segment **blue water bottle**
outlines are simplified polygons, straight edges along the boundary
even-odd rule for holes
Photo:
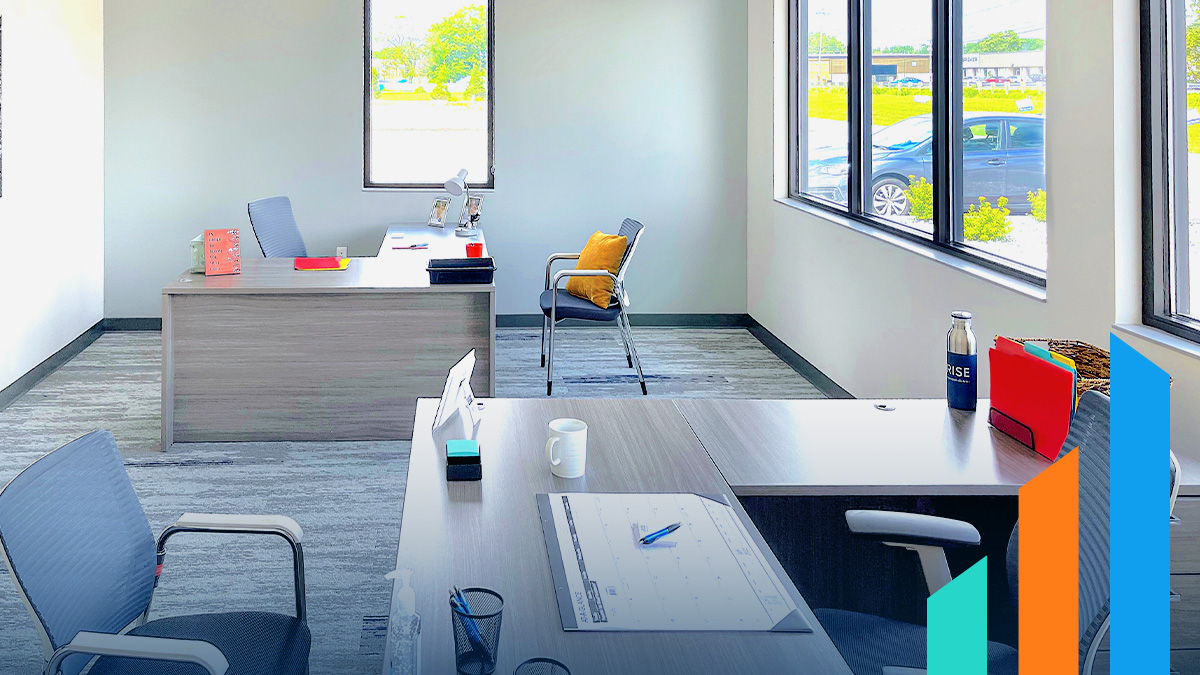
[[[977,347],[976,338],[971,327],[972,313],[964,311],[954,311],[952,315],[952,326],[947,335],[947,398],[949,407],[962,410],[975,410],[977,405],[978,388],[977,381]]]

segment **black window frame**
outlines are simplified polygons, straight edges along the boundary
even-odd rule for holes
[[[371,72],[373,57],[371,29],[371,7],[373,0],[363,0],[363,47],[364,65],[363,106],[363,190],[442,190],[445,182],[427,183],[380,183],[371,181]],[[487,0],[487,24],[487,75],[486,80],[488,111],[488,127],[487,154],[488,173],[486,182],[473,181],[468,175],[468,188],[486,190],[495,188],[495,129],[494,125],[495,113],[495,0]]]
[[[1187,84],[1184,75],[1184,50],[1174,48],[1185,44],[1186,10],[1183,0],[1141,0],[1141,10],[1142,222],[1142,320],[1143,324],[1195,342],[1200,342],[1200,318],[1178,313],[1174,309],[1181,300],[1196,314],[1200,314],[1190,295],[1190,279],[1187,174],[1186,104]]]
[[[805,51],[807,40],[805,0],[789,0],[788,109],[788,198],[922,245],[1043,289],[1046,285],[1047,272],[962,244],[962,197],[959,186],[962,180],[962,22],[963,0],[933,0],[931,64],[932,76],[932,133],[933,235],[897,224],[863,210],[863,168],[869,164],[871,147],[863,120],[870,120],[871,78],[863,75],[871,57],[871,0],[847,0],[847,78],[849,143],[846,206],[801,192],[804,144],[802,125],[805,81],[808,72]]]

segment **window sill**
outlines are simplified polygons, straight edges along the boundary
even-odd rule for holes
[[[440,186],[363,186],[361,191],[366,192],[391,193],[438,193],[443,195],[447,194],[444,188]],[[469,191],[473,194],[477,193],[488,194],[494,193],[495,187],[471,187]]]
[[[1112,327],[1116,332],[1140,338],[1192,358],[1200,359],[1200,345],[1191,341],[1161,330],[1140,324],[1117,324]]]
[[[1047,297],[1046,288],[1021,280],[930,246],[924,245],[850,218],[841,216],[794,199],[776,197],[775,201],[782,205],[841,226],[908,251],[921,257],[944,265],[1037,301],[1046,303]]]

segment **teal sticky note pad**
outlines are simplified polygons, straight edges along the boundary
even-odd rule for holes
[[[479,450],[478,443],[474,440],[451,440],[447,442],[447,458],[475,458],[479,456]]]

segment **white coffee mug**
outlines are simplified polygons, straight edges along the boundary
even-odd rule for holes
[[[546,454],[553,474],[562,478],[577,478],[584,475],[586,462],[587,425],[580,420],[569,418],[560,418],[549,422],[549,431],[550,435],[546,444]]]

